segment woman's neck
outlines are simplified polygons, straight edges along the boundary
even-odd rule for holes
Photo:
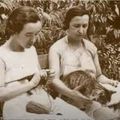
[[[17,37],[15,36],[11,36],[9,40],[10,40],[9,47],[12,51],[21,52],[25,51],[23,50],[25,49],[21,46],[20,45],[17,40]]]
[[[69,44],[74,47],[78,47],[82,46],[83,42],[83,40],[82,39],[76,40],[68,36],[68,44]]]

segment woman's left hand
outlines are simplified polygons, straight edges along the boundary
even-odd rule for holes
[[[44,69],[40,71],[40,74],[41,78],[46,79],[51,79],[49,80],[54,79],[55,75],[55,71],[50,69]]]
[[[47,71],[48,79],[47,84],[51,84],[53,80],[55,77],[55,71],[50,69],[47,69],[49,70],[45,70]]]
[[[43,79],[47,79],[47,75],[48,77],[47,72],[45,69],[41,69],[43,70],[40,70],[40,77]]]
[[[112,80],[110,79],[108,84],[113,85],[111,86],[118,87],[116,86],[120,83],[116,80]]]

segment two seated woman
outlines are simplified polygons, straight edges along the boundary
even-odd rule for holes
[[[103,116],[108,119],[117,118],[117,115],[110,110],[108,108],[106,113],[106,108],[104,108],[104,113],[100,110],[96,112],[95,116],[90,117],[84,112],[82,110],[90,105],[90,109],[93,104],[92,100],[87,96],[86,96],[79,91],[79,87],[75,89],[71,89],[65,85],[63,81],[60,80],[61,75],[65,77],[71,73],[78,70],[85,71],[90,75],[90,77],[102,83],[106,83],[111,84],[116,86],[117,82],[109,79],[104,76],[101,71],[98,59],[97,48],[89,41],[83,38],[85,37],[87,32],[89,24],[89,16],[87,12],[79,8],[72,8],[67,12],[64,24],[65,24],[65,28],[68,35],[58,41],[50,48],[49,57],[49,61],[50,69],[56,72],[41,70],[38,60],[36,51],[33,45],[35,41],[35,37],[39,32],[42,28],[42,24],[41,20],[35,11],[35,10],[29,7],[21,7],[14,10],[9,17],[7,22],[6,29],[7,42],[0,47],[0,76],[1,74],[0,81],[1,85],[0,90],[1,94],[0,95],[0,101],[3,102],[5,101],[3,108],[3,119],[46,119],[48,118],[55,119],[61,118],[85,120],[90,120],[94,119],[99,120],[104,119],[97,116]],[[51,83],[59,93],[73,100],[77,105],[75,106],[69,104],[60,98],[53,99],[42,87],[40,84],[42,78],[51,80]],[[36,102],[45,106],[49,109],[49,114],[53,114],[50,116],[43,114],[41,115],[27,112],[26,107],[30,101]],[[73,79],[72,81],[72,85],[75,86],[80,82]],[[112,118],[107,113],[108,111]],[[56,116],[60,114],[62,116]]]

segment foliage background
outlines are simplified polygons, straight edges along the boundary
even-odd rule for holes
[[[101,67],[103,72],[106,76],[110,78],[119,80],[120,82],[120,1],[118,0],[66,0],[0,0],[0,45],[1,45],[6,41],[5,36],[5,27],[6,21],[11,11],[20,6],[25,6],[25,5],[34,7],[42,19],[43,23],[43,28],[42,30],[36,38],[37,40],[35,44],[38,54],[47,54],[51,45],[57,40],[64,36],[65,36],[66,32],[62,29],[63,25],[64,17],[67,10],[72,6],[81,6],[89,11],[91,17],[89,31],[89,36],[85,36],[87,37],[97,46],[98,50],[99,58]]]

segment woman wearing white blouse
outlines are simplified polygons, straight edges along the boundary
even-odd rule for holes
[[[55,119],[62,118],[60,117],[75,118],[73,119],[79,118],[80,120],[86,118],[84,119],[92,120],[86,114],[73,106],[68,104],[62,100],[58,98],[54,100],[47,92],[45,92],[39,83],[40,83],[41,78],[48,79],[52,79],[54,76],[54,72],[53,72],[49,70],[49,74],[47,76],[47,72],[45,70],[41,70],[38,60],[36,51],[33,45],[35,41],[35,37],[40,31],[42,27],[42,24],[40,19],[35,10],[30,7],[21,7],[14,10],[9,17],[7,23],[6,28],[7,42],[3,45],[0,48],[0,81],[1,85],[0,90],[0,102],[5,102],[3,108],[3,119],[49,119],[47,118]],[[26,111],[26,108],[27,104],[31,101],[33,101],[43,105],[49,109],[49,114],[53,114],[52,115],[40,114],[42,115],[31,113]],[[29,81],[28,76],[33,76]],[[60,114],[64,116],[58,116],[55,114]]]
[[[81,70],[86,71],[98,81],[101,83],[106,84],[115,85],[115,86],[119,83],[116,81],[112,81],[114,80],[109,79],[102,74],[98,58],[97,49],[95,45],[91,42],[89,40],[85,39],[89,25],[89,19],[90,19],[88,11],[87,11],[82,8],[75,7],[71,8],[67,11],[64,23],[64,28],[66,31],[67,35],[52,45],[49,52],[49,61],[50,69],[56,70],[55,71],[55,77],[52,83],[55,89],[61,94],[73,100],[77,103],[83,105],[83,107],[91,104],[91,100],[81,94],[81,93],[74,89],[71,89],[65,85],[63,81],[59,78],[62,76],[64,77],[68,75],[68,74],[78,70]],[[75,84],[76,80],[75,82],[74,80],[72,84]],[[84,98],[84,99],[82,103],[81,99]],[[104,119],[108,119],[104,116],[103,114]],[[106,117],[110,118],[109,117],[108,114]],[[111,111],[110,114],[112,114]],[[102,116],[102,114],[99,115]]]

